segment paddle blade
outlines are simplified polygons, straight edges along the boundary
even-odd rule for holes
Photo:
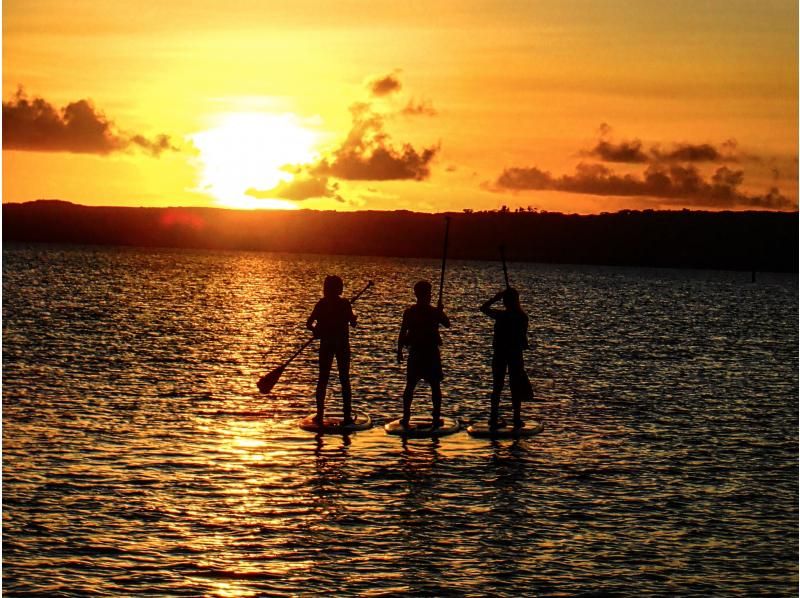
[[[280,366],[260,378],[257,384],[259,391],[263,394],[268,394],[272,389],[279,379],[285,368],[285,366]]]

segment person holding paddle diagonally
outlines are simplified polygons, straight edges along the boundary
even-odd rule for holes
[[[431,305],[432,285],[426,281],[419,281],[413,286],[417,302],[404,311],[398,342],[397,351],[398,363],[402,363],[404,346],[410,347],[407,365],[406,385],[403,395],[403,415],[401,423],[404,428],[409,426],[413,396],[417,383],[424,379],[430,384],[432,397],[432,429],[441,427],[441,408],[442,396],[440,384],[443,378],[443,374],[439,347],[442,343],[438,325],[450,327],[450,321],[443,308],[441,297],[436,308]]]
[[[521,403],[532,398],[532,388],[524,368],[523,351],[529,348],[527,339],[528,317],[520,305],[519,294],[516,289],[509,287],[499,292],[480,307],[481,311],[495,320],[494,326],[493,347],[494,352],[492,362],[493,386],[489,424],[490,429],[496,429],[498,425],[499,400],[503,389],[506,373],[508,369],[513,410],[513,423],[515,430],[523,427],[521,416]],[[493,304],[502,299],[505,310],[492,308]]]
[[[335,275],[325,277],[323,288],[323,297],[317,303],[307,321],[307,328],[313,331],[315,337],[320,339],[319,354],[319,375],[316,391],[316,405],[317,411],[314,421],[321,425],[324,419],[325,396],[333,360],[335,356],[341,385],[343,408],[343,416],[342,425],[352,425],[352,398],[349,373],[350,361],[349,326],[356,326],[357,319],[352,309],[351,302],[341,296],[344,284],[341,278]]]

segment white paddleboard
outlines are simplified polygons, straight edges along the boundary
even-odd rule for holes
[[[368,413],[353,411],[352,415],[354,423],[346,426],[342,425],[343,416],[343,412],[325,412],[323,422],[320,424],[314,421],[315,413],[309,415],[298,422],[299,427],[304,430],[319,433],[339,433],[343,434],[368,429],[372,426],[372,420]]]
[[[544,423],[536,421],[524,422],[522,428],[517,428],[507,425],[502,425],[492,430],[486,422],[472,424],[467,428],[467,432],[472,436],[478,438],[490,438],[494,439],[515,438],[520,438],[533,436],[541,432],[544,428]]]
[[[386,424],[384,428],[388,434],[402,436],[410,438],[431,438],[445,436],[459,431],[461,423],[457,418],[453,418],[443,417],[443,424],[437,428],[432,428],[432,421],[430,417],[417,417],[415,416],[410,419],[408,428],[401,425],[401,419],[394,420]]]

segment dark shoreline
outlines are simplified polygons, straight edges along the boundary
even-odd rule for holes
[[[455,259],[497,260],[499,244],[506,244],[509,260],[545,263],[790,272],[798,272],[798,212],[754,212],[650,211],[646,210],[583,216],[553,213],[495,211],[447,213],[451,220],[449,256]],[[43,200],[19,204],[3,204],[3,241],[20,242],[177,248],[424,258],[441,257],[444,215],[398,211],[335,212],[331,211],[246,211],[211,208],[155,208],[89,207],[56,200]]]

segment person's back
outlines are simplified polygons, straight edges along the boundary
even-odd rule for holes
[[[431,351],[442,344],[441,337],[439,331],[439,325],[443,323],[441,311],[428,304],[421,304],[417,303],[407,308],[404,312],[403,317],[406,333],[403,344],[409,346],[412,351]]]
[[[510,309],[503,310],[492,310],[491,317],[495,319],[493,341],[493,349],[496,351],[501,351],[505,353],[518,353],[528,348],[527,336],[528,326],[528,317],[524,312]]]
[[[318,322],[314,330],[316,336],[324,341],[343,341],[349,339],[349,328],[354,317],[351,305],[349,300],[338,296],[325,296],[317,302],[312,313],[311,317]]]

